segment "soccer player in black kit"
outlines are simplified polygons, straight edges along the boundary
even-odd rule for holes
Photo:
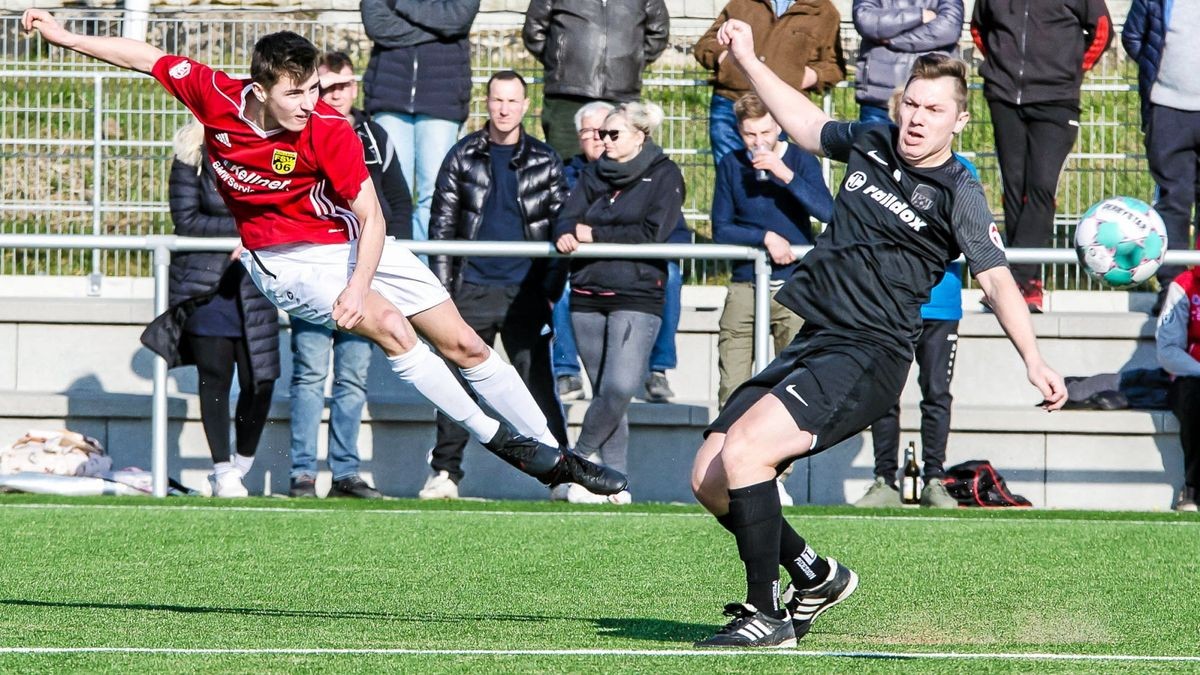
[[[919,310],[949,262],[964,254],[995,315],[1024,362],[1029,380],[1040,392],[1045,410],[1058,410],[1067,398],[1063,379],[1044,362],[1038,350],[1027,306],[1008,268],[1002,242],[979,184],[951,154],[951,141],[967,122],[966,64],[937,53],[919,58],[899,102],[899,126],[836,122],[774,74],[754,53],[751,28],[731,19],[717,35],[789,137],[803,149],[848,163],[831,224],[775,298],[805,319],[804,327],[775,361],[736,390],[709,429],[695,459],[691,481],[696,497],[734,537],[747,574],[747,601],[726,605],[725,613],[733,619],[713,636],[695,644],[700,647],[789,647],[806,634],[819,614],[853,594],[859,579],[848,567],[816,553],[783,518],[774,478],[795,459],[820,452],[866,428],[894,404],[904,385],[921,325]],[[780,565],[788,571],[791,583],[780,593]]]

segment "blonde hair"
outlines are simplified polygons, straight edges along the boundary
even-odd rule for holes
[[[651,139],[661,126],[665,116],[663,109],[658,105],[650,102],[627,102],[619,105],[607,116],[606,121],[618,116],[623,117],[630,126],[642,132]]]

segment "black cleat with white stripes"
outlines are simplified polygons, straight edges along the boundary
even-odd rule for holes
[[[797,590],[790,582],[781,596],[782,603],[791,614],[795,637],[801,639],[810,631],[812,624],[820,614],[849,597],[857,589],[858,577],[853,571],[831,558],[826,558],[831,570],[829,576],[820,584],[812,588]]]
[[[793,648],[797,642],[790,617],[785,614],[782,618],[775,618],[758,610],[750,603],[730,603],[725,606],[724,615],[732,617],[731,621],[714,635],[706,640],[695,642],[693,646],[704,648],[750,648],[754,647],[777,648]]]

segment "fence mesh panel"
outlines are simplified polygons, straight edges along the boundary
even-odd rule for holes
[[[172,135],[189,118],[185,110],[147,77],[125,73],[69,51],[54,48],[20,33],[18,16],[2,16],[0,28],[0,231],[20,233],[79,233],[140,234],[165,233],[172,230],[166,204]],[[1141,141],[1135,65],[1114,45],[1085,80],[1079,138],[1060,178],[1053,246],[1069,246],[1077,218],[1094,202],[1117,193],[1149,200],[1154,196]],[[325,23],[309,16],[243,10],[228,14],[158,14],[151,16],[147,40],[167,51],[184,54],[236,74],[245,72],[253,43],[264,34],[285,29],[303,34],[323,49],[342,49],[364,68],[371,46],[359,23]],[[662,104],[667,116],[658,140],[682,168],[687,186],[685,213],[700,242],[709,240],[708,214],[714,181],[707,126],[710,93],[706,73],[689,54],[697,35],[675,34],[667,51],[646,73],[643,98]],[[523,49],[518,27],[484,29],[473,34],[473,73],[476,81],[466,132],[480,127],[486,117],[483,83],[493,71],[510,67],[530,76],[533,104],[527,130],[541,136],[536,119],[541,107],[540,65]],[[993,209],[1002,223],[1001,188],[988,112],[976,73],[981,61],[964,32],[963,56],[972,67],[971,121],[955,147],[976,162]],[[80,274],[92,272],[93,256],[87,252],[2,250],[0,254],[0,274]],[[60,11],[57,16],[75,31],[99,35],[119,35],[122,23],[120,11]],[[100,272],[107,275],[147,276],[151,261],[146,253],[100,252]],[[1092,288],[1092,282],[1074,265],[1046,266],[1047,287],[1059,289]],[[852,119],[858,116],[851,83],[843,82],[821,103],[837,118]],[[688,261],[689,277],[700,283],[727,279],[728,262]],[[849,66],[854,62],[859,40],[851,24],[843,24],[842,39]],[[827,169],[833,185],[841,179],[841,167],[834,162]]]

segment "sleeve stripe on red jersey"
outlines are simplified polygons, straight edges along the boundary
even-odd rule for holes
[[[310,200],[317,214],[324,219],[338,218],[344,222],[351,239],[357,238],[362,230],[356,215],[352,211],[336,206],[323,192],[328,181],[322,180],[314,184],[310,191]]]

